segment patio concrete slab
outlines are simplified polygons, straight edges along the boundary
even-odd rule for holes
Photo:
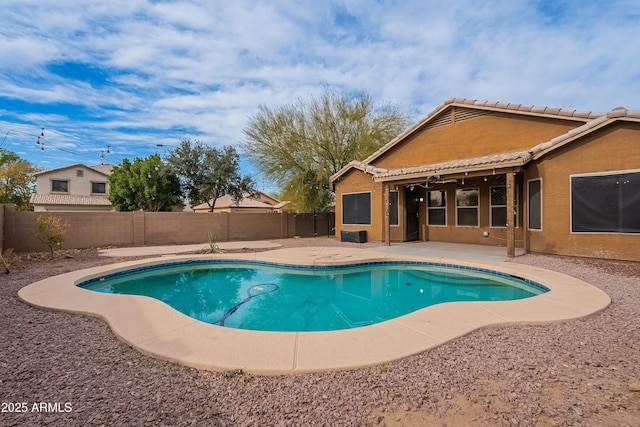
[[[269,375],[346,369],[383,363],[421,352],[480,328],[493,325],[532,324],[567,321],[592,315],[606,308],[610,302],[609,297],[599,289],[575,278],[535,267],[511,263],[385,253],[378,251],[353,248],[313,247],[309,248],[291,248],[252,253],[169,256],[120,263],[67,273],[34,283],[20,290],[19,297],[31,305],[78,313],[90,314],[105,319],[118,337],[143,353],[166,360],[200,369],[215,370],[240,369],[253,373]],[[184,262],[193,259],[202,260],[220,259],[253,260],[284,264],[315,265],[338,265],[371,261],[404,260],[439,262],[498,271],[530,279],[551,289],[547,293],[518,301],[448,303],[431,306],[389,321],[353,329],[325,332],[268,332],[241,330],[217,326],[196,320],[178,312],[166,304],[148,297],[106,294],[79,288],[77,284],[88,279],[99,279],[104,276],[136,267]]]
[[[413,256],[423,256],[441,258],[456,258],[497,261],[506,261],[510,259],[507,255],[507,248],[503,247],[484,245],[453,243],[428,241],[426,242],[410,242],[396,243],[389,246],[383,246],[371,248],[373,250],[391,254]],[[518,256],[525,254],[524,248],[515,248],[515,255]]]

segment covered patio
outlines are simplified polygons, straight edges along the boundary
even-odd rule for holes
[[[516,254],[516,236],[518,209],[518,184],[522,185],[522,168],[532,157],[526,150],[509,153],[477,157],[448,162],[382,171],[378,171],[372,177],[374,181],[383,184],[384,201],[384,241],[386,246],[390,246],[391,242],[392,211],[394,203],[390,192],[403,190],[405,197],[397,196],[396,205],[402,198],[405,211],[405,241],[428,240],[428,232],[431,227],[436,228],[448,224],[445,216],[439,215],[438,209],[450,205],[455,208],[455,226],[479,227],[480,223],[478,205],[489,206],[490,227],[499,228],[501,237],[491,236],[491,232],[485,229],[483,233],[484,237],[501,239],[506,247],[506,255],[513,258]],[[451,193],[447,198],[447,189]],[[480,204],[480,199],[486,200]],[[462,223],[468,219],[469,223]]]

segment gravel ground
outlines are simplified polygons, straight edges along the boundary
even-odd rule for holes
[[[100,258],[95,250],[71,252],[69,258],[46,259],[45,253],[13,258],[13,270],[0,281],[0,426],[65,425],[163,425],[224,426],[247,425],[327,425],[546,426],[640,426],[640,263],[606,261],[524,254],[510,262],[539,266],[581,278],[606,291],[613,298],[610,308],[588,319],[543,326],[494,327],[480,330],[424,353],[384,365],[348,371],[271,377],[252,376],[239,372],[208,372],[179,366],[144,356],[117,339],[103,321],[90,317],[43,310],[26,305],[17,298],[18,289],[44,277],[119,260]],[[330,239],[290,239],[282,242],[285,246],[317,245],[370,247],[376,244],[349,244]]]

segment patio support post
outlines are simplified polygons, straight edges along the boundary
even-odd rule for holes
[[[507,257],[515,257],[515,172],[507,172],[506,175],[507,208]]]
[[[383,183],[384,193],[383,197],[384,203],[384,221],[383,230],[385,246],[390,246],[390,187],[389,183]]]

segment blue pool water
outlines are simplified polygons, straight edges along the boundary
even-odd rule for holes
[[[220,261],[193,261],[188,263],[168,264],[129,271],[95,279],[79,284],[83,288],[105,293],[144,295],[161,300],[180,312],[204,322],[233,328],[268,331],[326,331],[353,328],[386,321],[435,304],[457,301],[497,301],[522,299],[549,291],[543,286],[530,281],[504,274],[478,269],[466,269],[427,263],[380,262],[338,267],[308,267],[286,266],[260,262]]]

